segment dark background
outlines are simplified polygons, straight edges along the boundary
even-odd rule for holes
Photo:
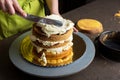
[[[94,0],[58,0],[59,2],[59,10],[61,14],[65,13],[76,8],[84,5]],[[49,14],[49,11],[47,6],[46,5],[45,3],[46,10],[46,14]]]
[[[65,13],[71,10],[84,5],[94,0],[59,0],[59,9],[61,14],[64,13]]]

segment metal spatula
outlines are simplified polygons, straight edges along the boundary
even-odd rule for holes
[[[57,20],[50,19],[37,16],[29,14],[27,14],[27,17],[22,17],[24,18],[31,21],[35,22],[39,22],[40,21],[42,23],[55,25],[59,27],[61,27],[63,24],[61,21]],[[19,15],[19,14],[18,13],[18,15]],[[20,16],[21,16],[21,15],[20,14]]]

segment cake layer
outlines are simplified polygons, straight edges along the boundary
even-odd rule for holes
[[[49,52],[53,54],[60,54],[62,51],[67,50],[72,46],[73,46],[73,43],[71,42],[67,42],[69,43],[66,43],[63,45],[59,47],[55,46],[56,47],[48,47],[50,48],[46,47],[48,48],[37,46],[37,45],[33,43],[33,45],[36,49],[38,53],[40,53],[38,52],[45,50],[43,51]]]
[[[47,59],[59,59],[67,56],[70,55],[70,52],[73,51],[71,46],[68,50],[65,50],[59,54],[53,54],[49,52],[44,51],[44,50],[38,53],[37,52],[35,46],[33,49],[33,54],[39,57],[41,57],[41,56],[44,52]]]
[[[71,42],[69,41],[70,42],[67,41],[63,43],[60,43],[55,45],[49,46],[45,46],[41,43],[37,42],[39,41],[35,41],[31,43],[36,46],[38,46],[44,48],[57,48],[67,45],[69,43]]]
[[[42,66],[61,66],[66,65],[72,63],[73,59],[73,52],[71,50],[70,55],[67,56],[63,58],[59,59],[47,59],[47,63],[45,65],[44,61],[40,61],[42,60],[37,56],[34,57],[33,62],[34,63],[38,64]]]
[[[56,34],[54,34],[49,37],[45,36],[43,32],[40,30],[38,30],[36,26],[34,26],[32,32],[32,34],[41,40],[46,41],[59,41],[68,39],[72,34],[73,32],[73,28],[72,28],[65,33],[60,35]]]
[[[30,38],[32,42],[36,42],[41,45],[46,46],[50,46],[48,47],[52,46],[62,44],[66,42],[72,41],[73,39],[73,35],[71,35],[68,39],[59,41],[45,41],[40,39],[33,35],[30,35]]]

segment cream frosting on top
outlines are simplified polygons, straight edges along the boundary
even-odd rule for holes
[[[68,30],[72,28],[73,28],[74,24],[71,20],[65,19],[61,16],[59,15],[51,14],[51,15],[44,17],[47,18],[61,21],[61,22],[64,24],[60,27],[53,25],[42,23],[39,21],[37,24],[37,26],[41,27],[42,31],[46,34],[46,36],[50,37],[52,34],[63,34]]]

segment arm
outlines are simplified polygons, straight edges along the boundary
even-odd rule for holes
[[[21,15],[26,16],[26,14],[19,5],[17,0],[0,0],[0,9],[5,12],[7,12],[11,14],[15,14],[16,12],[16,11],[21,14]]]
[[[56,14],[61,15],[59,13],[58,0],[46,0],[46,2],[51,14]]]

